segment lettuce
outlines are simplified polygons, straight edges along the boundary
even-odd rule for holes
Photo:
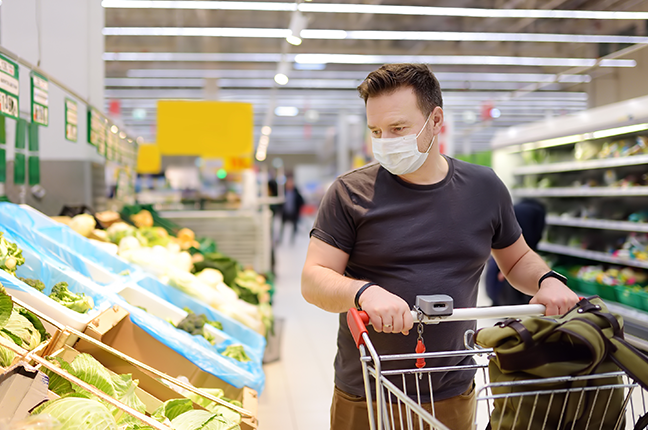
[[[64,397],[47,403],[43,408],[39,408],[38,414],[46,414],[51,416],[63,425],[58,430],[117,430],[118,426],[114,418],[109,409],[100,402],[92,399],[77,397]]]
[[[220,415],[216,415],[206,411],[197,410],[193,410],[180,415],[171,421],[171,427],[175,430],[240,430],[240,426],[237,424]]]
[[[173,420],[178,416],[182,414],[193,410],[193,405],[190,399],[185,398],[183,399],[171,399],[163,403],[151,416],[158,421],[163,422],[167,420]]]

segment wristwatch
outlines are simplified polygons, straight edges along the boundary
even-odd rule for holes
[[[543,281],[548,278],[555,278],[557,279],[566,285],[568,284],[568,280],[567,277],[552,270],[548,272],[541,277],[538,282],[538,288],[540,288]]]

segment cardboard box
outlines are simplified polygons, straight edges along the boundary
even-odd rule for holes
[[[105,355],[107,348],[89,340],[93,339],[123,354],[122,359],[129,357],[171,377],[185,376],[194,387],[201,388],[219,388],[223,390],[227,398],[241,402],[244,409],[250,413],[250,417],[243,417],[241,425],[242,430],[252,430],[258,427],[257,417],[258,401],[256,391],[247,387],[237,388],[206,372],[170,348],[160,342],[132,322],[124,309],[116,306],[102,314],[90,323],[84,333],[91,339],[87,340],[81,338],[75,345],[75,349],[80,352],[88,352],[100,361],[105,360],[110,364],[110,369],[118,373],[132,373],[134,378],[139,379],[141,388],[163,401],[169,398],[155,386],[149,384],[150,378],[144,378],[146,374],[156,380],[159,376],[144,368],[133,370],[117,362],[113,362]]]
[[[45,374],[23,362],[10,366],[0,377],[0,419],[6,419],[11,421],[15,421],[23,419],[29,416],[30,411],[42,403],[48,400],[48,387],[49,379]]]

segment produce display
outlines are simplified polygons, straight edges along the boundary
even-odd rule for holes
[[[606,285],[615,286],[619,286],[636,287],[641,288],[641,285],[645,284],[647,280],[645,273],[629,268],[620,268],[614,267],[604,270],[602,266],[582,266],[577,273],[577,277],[586,281],[595,282]]]
[[[47,320],[58,328],[62,317],[71,328],[78,321],[60,305],[81,315],[93,309],[101,316],[122,306],[120,319],[130,314],[130,323],[158,332],[150,338],[164,346],[171,337],[175,345],[185,345],[201,357],[193,364],[243,402],[249,402],[248,386],[261,392],[264,382],[261,361],[266,335],[272,327],[271,288],[265,277],[218,252],[214,241],[195,237],[194,232],[164,222],[155,212],[144,209],[125,216],[108,212],[55,218],[86,238],[107,243],[105,247],[97,246],[32,210],[36,226],[18,221],[14,225],[7,212],[1,218],[6,234],[0,233],[0,275],[10,291],[35,312],[53,319]],[[112,429],[127,430],[150,429],[151,421],[147,425],[106,401],[102,393],[172,429],[186,430],[201,429],[230,430],[256,428],[256,422],[231,407],[244,408],[241,402],[225,398],[223,388],[201,388],[224,403],[213,402],[194,393],[171,387],[184,397],[169,400],[153,411],[160,403],[150,406],[150,394],[140,397],[141,390],[131,374],[116,375],[85,350],[74,351],[70,342],[63,350],[47,352],[52,345],[45,345],[37,350],[38,354],[52,353],[47,362],[35,355],[49,379],[50,400],[34,409],[31,416],[21,421],[26,426],[63,429]],[[50,337],[39,317],[16,305],[0,283],[0,337],[23,349],[13,350],[0,346],[0,367],[7,367],[33,356],[22,350],[32,351]],[[68,373],[100,391],[85,389],[68,380]],[[165,315],[173,318],[175,328],[201,338],[195,340],[164,323]],[[81,327],[99,324],[91,312]],[[54,365],[62,369],[60,374],[46,369]],[[215,363],[201,369],[200,360]],[[188,315],[179,322],[183,306]],[[121,259],[110,253],[109,247],[113,247]],[[38,228],[48,229],[47,233],[36,232]],[[202,337],[215,348],[212,352]],[[51,315],[44,310],[57,308]],[[41,294],[51,299],[39,300]]]
[[[30,312],[18,306],[14,305],[12,299],[6,292],[1,283],[0,285],[0,336],[14,343],[18,346],[29,351],[33,350],[50,337],[40,320]],[[0,366],[7,367],[12,364],[15,357],[15,353],[7,348],[0,346]]]
[[[53,300],[70,309],[81,314],[85,313],[94,307],[94,302],[92,298],[82,293],[75,293],[69,290],[67,282],[62,281],[54,285],[49,296]],[[4,270],[8,273],[15,276],[16,268],[26,262],[22,255],[22,250],[14,243],[8,241],[3,237],[3,233],[0,231],[0,239],[7,249],[12,249],[12,256],[7,258],[5,262],[11,263],[11,270],[6,264]],[[44,283],[40,280],[19,277],[19,279],[35,289],[43,293],[46,287]]]

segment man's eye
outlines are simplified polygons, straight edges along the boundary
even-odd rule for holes
[[[393,129],[395,132],[399,132],[403,130],[405,128],[403,127],[396,127]]]
[[[376,136],[380,135],[380,131],[378,130],[374,130],[370,132],[372,133],[372,135]]]

